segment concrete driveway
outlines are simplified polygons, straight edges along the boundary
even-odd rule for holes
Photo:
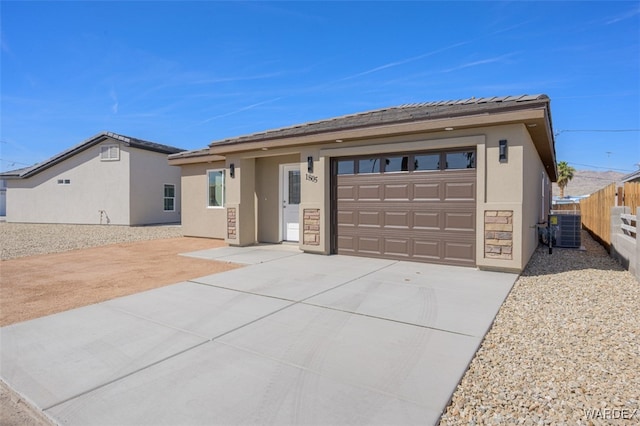
[[[436,423],[518,275],[454,267],[343,256],[321,256],[300,253],[295,247],[285,245],[214,249],[188,254],[197,257],[245,263],[249,266],[1,328],[0,375],[5,382],[60,424],[158,425],[165,424],[432,424]]]

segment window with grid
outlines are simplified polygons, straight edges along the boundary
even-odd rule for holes
[[[223,168],[219,170],[210,170],[207,172],[208,182],[208,207],[224,207],[225,187],[225,172]]]
[[[175,211],[175,185],[171,184],[164,184],[164,211]]]

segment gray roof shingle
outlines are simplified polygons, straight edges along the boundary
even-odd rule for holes
[[[210,147],[222,145],[261,141],[327,132],[368,127],[385,124],[409,122],[413,121],[462,116],[531,107],[532,104],[549,104],[549,97],[543,94],[527,95],[461,99],[461,100],[438,101],[403,105],[347,115],[249,134],[242,136],[215,141],[209,144]]]

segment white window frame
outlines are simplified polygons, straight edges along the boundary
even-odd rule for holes
[[[225,208],[226,204],[226,171],[223,167],[219,169],[210,169],[206,171],[206,205],[208,209],[218,209]],[[210,205],[210,173],[222,173],[222,198],[221,202],[219,206]]]
[[[163,184],[163,211],[166,212],[175,212],[176,192],[176,185],[174,184],[165,184],[167,183]],[[173,187],[173,197],[170,197],[166,196],[166,190],[168,186]],[[173,208],[171,209],[166,209],[165,201],[169,199],[171,199]]]
[[[100,161],[119,161],[120,157],[120,149],[119,144],[106,144],[100,146]]]

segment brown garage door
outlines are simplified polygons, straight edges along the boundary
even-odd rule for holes
[[[335,159],[333,169],[335,174],[334,201],[336,206],[333,231],[335,251],[340,254],[365,256],[469,266],[475,266],[475,241],[476,183],[475,150],[466,150],[345,158]]]

